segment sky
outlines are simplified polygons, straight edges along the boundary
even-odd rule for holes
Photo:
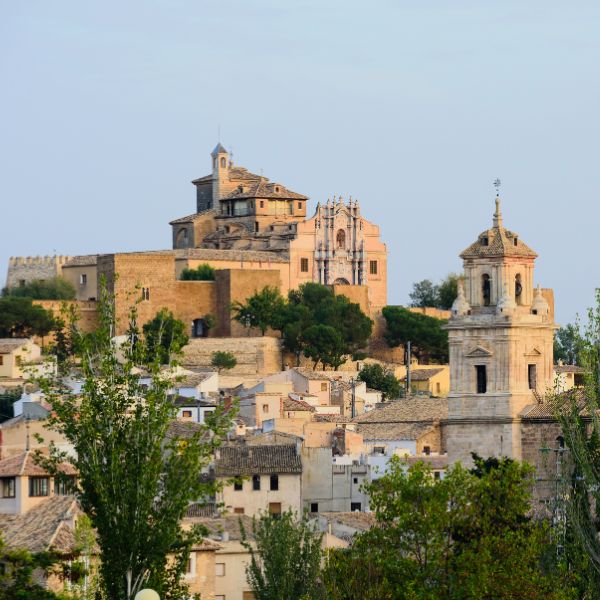
[[[190,180],[210,173],[210,152],[219,140],[233,152],[235,162],[311,197],[312,206],[334,196],[358,198],[364,217],[381,226],[381,235],[388,248],[388,303],[406,304],[413,282],[428,278],[435,281],[462,268],[458,254],[491,225],[494,204],[493,180],[500,177],[504,223],[538,253],[535,282],[555,290],[557,321],[564,326],[593,303],[594,288],[600,287],[598,182],[600,158],[600,5],[597,1],[447,0],[339,0],[233,0],[21,1],[0,0],[0,281],[4,281],[9,255],[70,255],[170,248],[170,220],[195,211],[195,192]]]

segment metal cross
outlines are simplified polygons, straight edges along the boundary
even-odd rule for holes
[[[496,194],[499,195],[499,190],[501,186],[501,180],[498,178],[496,178],[493,183],[493,184],[496,189]]]

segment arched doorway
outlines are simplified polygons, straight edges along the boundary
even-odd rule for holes
[[[343,278],[338,278],[334,281],[334,285],[350,285],[350,283],[347,279]]]
[[[192,338],[204,338],[208,336],[209,329],[206,322],[204,318],[198,318],[193,321],[192,326]]]

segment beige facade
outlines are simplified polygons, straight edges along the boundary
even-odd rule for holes
[[[519,414],[553,385],[553,334],[555,327],[547,293],[534,289],[534,262],[536,255],[517,235],[504,227],[500,210],[500,201],[497,197],[493,227],[480,234],[479,239],[460,255],[464,262],[464,288],[462,282],[447,327],[449,333],[451,390],[448,399],[448,418],[443,429],[450,460],[470,464],[470,452],[476,452],[483,456],[507,456],[518,459],[522,456]]]
[[[41,348],[30,339],[26,338],[6,338],[0,340],[0,383],[2,378],[17,379],[26,376],[28,367],[26,366],[38,363],[41,359]]]

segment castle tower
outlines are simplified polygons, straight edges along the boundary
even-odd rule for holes
[[[476,241],[461,254],[464,267],[464,289],[462,281],[447,327],[449,334],[451,390],[448,399],[448,419],[443,430],[450,461],[471,464],[471,451],[483,456],[508,456],[520,460],[521,450],[519,416],[524,407],[535,403],[553,384],[553,334],[555,327],[549,304],[539,287],[534,294],[534,262],[537,255],[513,232],[504,228],[499,196],[496,205],[492,227],[481,233]]]
[[[219,206],[219,200],[227,194],[230,190],[225,188],[229,188],[229,175],[228,171],[230,166],[229,161],[229,154],[225,148],[219,142],[211,153],[213,173],[212,198],[212,203],[211,208]]]

